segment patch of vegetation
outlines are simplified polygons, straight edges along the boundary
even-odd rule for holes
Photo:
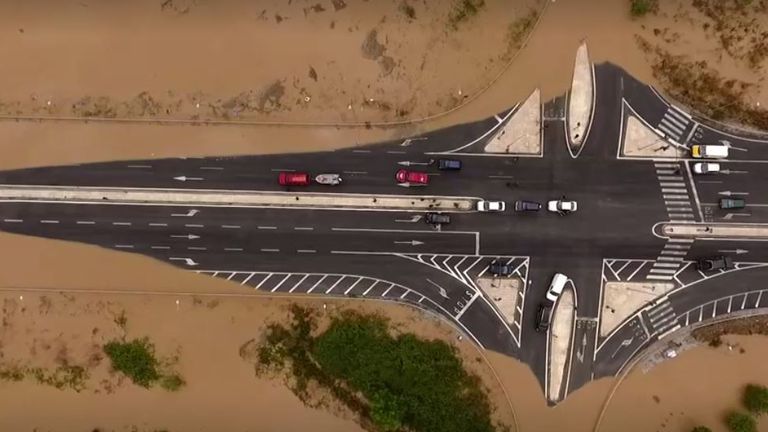
[[[768,12],[768,3],[764,0],[757,1],[747,0],[693,0],[693,6],[710,19],[712,24],[707,23],[705,28],[713,33],[717,38],[721,46],[728,54],[734,58],[745,60],[752,69],[757,69],[768,56],[768,32],[760,24],[759,16]]]
[[[490,432],[495,430],[490,418],[491,407],[478,377],[467,373],[454,348],[441,341],[424,341],[411,334],[391,335],[388,320],[379,316],[345,312],[333,319],[329,328],[318,335],[313,335],[316,326],[313,314],[295,304],[291,309],[292,321],[290,325],[270,324],[257,351],[258,371],[288,372],[293,382],[292,389],[306,403],[310,400],[309,383],[316,384],[329,391],[334,397],[360,416],[364,428],[377,431],[421,431],[462,432],[467,431]]]
[[[658,0],[630,0],[630,13],[632,17],[639,18],[644,16],[650,13],[656,13],[658,10]]]
[[[485,6],[485,0],[458,0],[453,9],[449,15],[448,21],[451,28],[457,29],[460,24],[465,22],[479,13]]]
[[[691,432],[712,432],[711,429],[705,426],[697,426],[693,428]]]
[[[407,1],[406,2],[405,0],[400,3],[399,7],[399,11],[412,20],[416,19],[416,13],[414,7],[410,5]]]
[[[530,9],[528,14],[516,20],[509,25],[507,29],[506,39],[507,43],[507,56],[511,56],[516,51],[522,47],[523,42],[528,34],[533,28],[538,18],[538,11],[534,9]]]
[[[692,107],[704,115],[716,120],[731,121],[755,127],[762,130],[768,129],[768,112],[747,102],[747,92],[755,85],[740,80],[723,78],[716,69],[710,67],[706,61],[693,61],[684,55],[673,55],[658,46],[654,46],[640,36],[636,36],[639,47],[652,57],[652,68],[654,76],[660,81],[664,89],[674,98]]]
[[[182,377],[173,373],[167,374],[162,372],[162,368],[170,366],[172,362],[161,362],[156,358],[154,345],[146,337],[129,341],[111,341],[102,348],[111,361],[113,369],[126,375],[137,385],[147,388],[157,383],[167,390],[176,391],[182,387],[185,383]]]
[[[696,329],[692,332],[693,337],[698,341],[708,343],[712,346],[716,347],[722,344],[722,337],[729,334],[738,335],[768,335],[768,316],[754,316],[750,317],[745,317],[714,324]]]
[[[757,423],[755,419],[751,416],[749,414],[737,412],[731,412],[726,418],[726,424],[730,432],[757,432]]]
[[[17,382],[27,378],[32,378],[40,384],[49,385],[61,390],[62,389],[69,388],[79,392],[85,389],[89,374],[87,370],[81,366],[64,365],[58,367],[52,371],[37,367],[35,368],[14,366],[0,369],[0,379],[4,380]]]
[[[749,412],[755,415],[760,415],[768,413],[768,388],[762,385],[750,384],[745,387],[743,398],[743,403]]]
[[[114,317],[114,321],[116,325],[122,329],[124,332],[126,329],[128,320],[126,314],[125,310],[122,310],[118,315]]]

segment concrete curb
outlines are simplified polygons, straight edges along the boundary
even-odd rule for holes
[[[768,239],[768,224],[750,224],[728,223],[665,223],[661,225],[661,235],[670,238],[730,238],[753,239]]]
[[[111,188],[91,187],[17,185],[0,185],[0,201],[43,202],[62,202],[86,204],[198,206],[213,207],[256,207],[335,209],[360,210],[438,211],[451,212],[472,211],[478,198],[468,197],[385,195],[250,191],[241,191],[190,189]]]

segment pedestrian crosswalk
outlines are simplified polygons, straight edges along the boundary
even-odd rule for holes
[[[649,272],[646,276],[646,279],[653,280],[658,280],[671,281],[680,269],[687,254],[693,243],[694,239],[687,239],[673,238],[668,241],[652,266]]]
[[[686,136],[686,132],[689,128],[691,121],[691,116],[672,106],[669,106],[657,128],[664,133],[666,137],[680,144]]]
[[[670,221],[694,222],[695,218],[690,196],[685,182],[685,178],[679,163],[669,162],[655,162],[656,172],[667,212]]]
[[[645,310],[645,314],[650,325],[651,334],[659,335],[660,339],[664,335],[680,328],[680,324],[677,321],[677,316],[669,300],[666,296],[663,296],[647,308]]]

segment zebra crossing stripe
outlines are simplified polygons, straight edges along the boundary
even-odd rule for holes
[[[671,270],[667,269],[652,268],[650,271],[650,273],[669,274],[674,274],[676,273],[676,269]]]
[[[679,166],[678,164],[674,163],[666,163],[658,162],[654,164],[657,168],[675,168]]]
[[[666,263],[658,262],[654,264],[654,267],[662,267],[673,268],[677,268],[679,267],[679,263]]]
[[[646,279],[653,280],[671,280],[673,276],[674,275],[655,275],[651,274],[647,276],[646,275]]]
[[[671,261],[682,262],[684,259],[684,257],[680,256],[674,256],[670,257],[666,256],[660,256],[656,259],[659,261]]]

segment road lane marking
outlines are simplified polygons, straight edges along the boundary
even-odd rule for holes
[[[149,248],[157,250],[167,250],[171,248],[168,246],[152,246]]]
[[[116,248],[132,249],[135,247],[132,245],[117,244],[113,246]]]
[[[224,170],[224,168],[222,167],[204,166],[199,168],[202,170]]]
[[[149,223],[148,225],[152,227],[166,227],[169,225],[166,223]]]
[[[385,297],[394,286],[394,284],[391,284],[381,295],[381,297]]]
[[[643,261],[639,267],[628,277],[627,281],[631,281],[634,276],[644,267],[647,262]]]
[[[368,287],[363,293],[362,296],[365,297],[372,289],[372,288],[380,282],[379,280],[375,280],[373,284]]]
[[[274,226],[258,226],[257,228],[260,230],[275,230],[278,228]]]
[[[662,188],[661,190],[663,194],[668,194],[666,193],[673,194],[683,194],[687,193],[687,189],[683,188]]]
[[[148,169],[153,167],[150,165],[127,165],[127,168],[140,169]]]
[[[698,190],[697,189],[690,169],[689,164],[685,163],[684,165],[686,170],[690,186],[699,216],[701,221],[704,221],[704,216],[703,212],[701,208],[701,202],[699,198]]]
[[[259,250],[263,252],[277,252],[281,251],[279,249],[263,248]]]
[[[315,229],[312,227],[295,227],[292,229],[300,231],[311,231]]]
[[[113,222],[112,225],[119,226],[130,226],[133,224],[130,222]]]
[[[330,287],[325,291],[325,294],[327,294],[331,292],[339,283],[347,277],[348,276],[343,276],[338,280]]]
[[[310,274],[305,274],[303,278],[292,287],[288,292],[291,293],[299,286],[308,278]]]
[[[298,249],[297,252],[300,253],[315,253],[318,251],[311,249]]]
[[[391,154],[406,154],[406,152],[404,151],[386,151],[386,153]]]
[[[274,292],[288,279],[291,275],[289,272],[270,292]]]
[[[242,248],[224,248],[225,251],[240,252],[244,251],[243,250]]]
[[[201,251],[206,251],[207,249],[207,247],[199,247],[191,246],[187,248],[188,250]]]
[[[41,220],[40,223],[47,224],[57,224],[60,222],[57,220]]]
[[[677,182],[661,181],[660,184],[662,188],[667,187],[673,187],[684,188],[686,183],[682,182]]]
[[[279,168],[281,169],[271,169],[272,172],[295,172],[295,170],[291,169],[285,169]]]
[[[260,288],[267,280],[271,278],[271,276],[275,273],[270,273],[267,277],[260,281],[258,285],[253,289],[257,290],[260,289]]]
[[[343,171],[344,174],[357,175],[357,174],[361,175],[368,174],[368,172],[366,171]]]
[[[348,288],[344,293],[344,295],[348,295],[348,294],[362,279],[363,278],[358,278],[358,280],[357,280],[351,285]]]
[[[239,229],[242,227],[238,225],[221,225],[221,228],[228,229]]]
[[[185,227],[194,228],[202,228],[205,226],[201,224],[185,224]]]
[[[327,273],[326,275],[323,275],[307,292],[307,294],[311,293],[318,285],[328,277]]]
[[[501,179],[514,179],[514,176],[508,175],[489,175],[488,178]]]
[[[21,219],[4,219],[4,222],[13,223],[19,223],[24,221]]]

